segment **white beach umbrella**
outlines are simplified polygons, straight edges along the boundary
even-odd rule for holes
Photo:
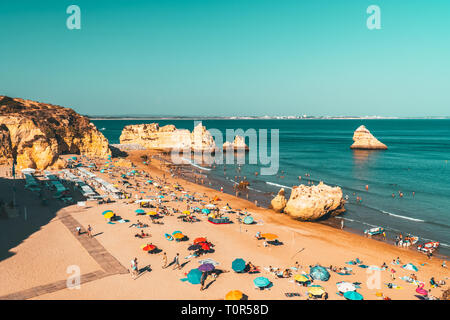
[[[338,283],[337,284],[337,288],[339,291],[344,293],[350,291],[355,291],[356,289],[355,285],[353,283],[347,282],[340,282]]]
[[[201,264],[205,264],[208,263],[213,265],[216,266],[220,264],[214,260],[210,258],[208,258],[206,259],[201,260],[197,261]]]

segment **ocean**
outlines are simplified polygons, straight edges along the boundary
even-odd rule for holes
[[[254,172],[265,166],[259,163],[242,165],[239,172],[236,165],[226,165],[226,176],[222,165],[218,165],[211,170],[203,170],[204,174],[220,184],[231,185],[241,176],[248,179],[252,193],[260,193],[265,200],[261,205],[267,205],[271,199],[270,193],[276,194],[281,187],[285,188],[288,197],[292,186],[311,181],[315,183],[322,181],[327,184],[341,187],[344,194],[348,196],[347,211],[342,217],[345,221],[345,226],[360,231],[376,226],[385,227],[390,238],[399,233],[419,236],[420,242],[437,241],[441,243],[438,253],[450,256],[450,163],[450,119],[378,119],[374,120],[346,119],[333,120],[302,119],[298,120],[202,120],[207,129],[215,128],[225,133],[225,129],[256,129],[279,130],[279,169],[277,174],[255,176]],[[177,127],[192,130],[194,126],[194,121],[188,120],[94,120],[93,122],[102,132],[111,144],[119,143],[119,137],[124,125],[157,122],[161,125],[173,124]],[[351,150],[353,131],[363,124],[382,142],[389,146],[388,150],[373,151]],[[355,197],[361,197],[363,202],[357,202]],[[401,191],[403,197],[398,196]],[[368,184],[369,190],[365,189]]]

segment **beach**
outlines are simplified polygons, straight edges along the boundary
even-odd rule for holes
[[[325,267],[334,266],[351,268],[352,275],[340,275],[331,271],[329,281],[313,281],[328,293],[328,299],[346,299],[337,293],[336,283],[342,281],[361,283],[357,291],[367,299],[418,299],[415,284],[404,281],[399,278],[415,273],[426,289],[430,290],[429,280],[433,276],[437,281],[447,279],[448,269],[441,267],[442,260],[434,257],[429,260],[426,255],[410,249],[401,249],[386,243],[320,224],[295,221],[287,216],[257,206],[252,202],[193,183],[170,175],[163,163],[152,157],[150,164],[143,164],[141,156],[149,151],[129,151],[128,159],[132,161],[137,172],[149,173],[152,181],[158,181],[167,188],[159,189],[152,185],[130,188],[131,199],[121,199],[111,203],[98,204],[89,200],[84,208],[77,205],[41,207],[32,203],[34,196],[18,197],[18,206],[22,208],[27,200],[28,216],[26,221],[22,214],[1,224],[1,233],[6,237],[15,237],[5,231],[13,225],[15,230],[27,230],[32,223],[34,227],[11,244],[0,262],[1,287],[0,298],[17,299],[223,299],[230,290],[241,290],[250,300],[259,299],[308,299],[308,288],[297,284],[292,277],[296,274],[309,273],[309,267],[318,264]],[[135,197],[156,197],[162,190],[167,193],[161,205],[181,211],[186,210],[188,204],[183,201],[171,201],[167,194],[174,193],[179,197],[183,195],[172,187],[178,184],[186,194],[193,195],[202,202],[191,203],[191,207],[210,203],[213,197],[218,196],[217,208],[229,205],[235,212],[226,214],[233,223],[217,225],[208,222],[206,215],[194,214],[201,221],[191,223],[182,221],[176,215],[165,215],[160,219],[164,224],[152,224],[147,216],[136,216],[135,210],[140,206],[134,202]],[[200,267],[198,261],[207,258],[213,259],[220,264],[216,268],[225,271],[216,278],[206,280],[206,290],[201,291],[200,286],[181,281],[191,269]],[[191,253],[188,248],[196,237],[206,237],[214,246],[214,251],[197,258],[184,259]],[[81,276],[81,288],[65,288],[62,281],[68,278],[67,267],[79,265]],[[231,267],[235,258],[241,258],[260,268],[260,274],[235,273]],[[91,225],[95,237],[87,239],[87,234],[77,235],[71,224],[57,223],[61,215],[67,215],[85,230]],[[276,234],[282,245],[265,247],[262,241],[255,238],[256,232]],[[297,262],[301,267],[288,278],[279,278],[266,270],[270,267],[284,269],[293,268]],[[167,253],[169,263],[179,253],[182,270],[163,269],[162,252]],[[108,224],[102,214],[106,210],[110,210],[130,223]],[[385,262],[389,269],[379,272],[345,263],[357,258],[367,266],[380,267]],[[138,220],[149,225],[144,231],[151,234],[151,238],[141,239],[135,237],[141,230],[130,225]],[[258,276],[267,277],[271,282],[271,288],[263,290],[256,290],[253,281]],[[237,208],[250,214],[256,223],[248,225],[238,222]],[[164,235],[179,230],[190,239],[179,242],[167,240]],[[135,280],[129,272],[130,261],[136,257],[142,272]],[[419,268],[419,272],[411,272],[391,263],[399,256],[402,264],[411,263]],[[146,252],[139,248],[149,242],[162,251],[156,254]],[[367,281],[376,274],[380,276],[379,288],[369,289]],[[108,182],[117,183],[119,179],[110,179],[109,174],[98,171],[94,173]],[[431,296],[440,297],[447,286],[431,289]],[[11,186],[11,180],[2,175],[2,188],[7,191]],[[147,179],[142,176],[128,178],[131,184]],[[29,193],[17,183],[17,192]],[[104,249],[104,253],[98,255],[99,249],[91,250],[92,246]],[[391,268],[396,271],[396,280],[391,279]],[[393,283],[401,288],[387,288],[387,283]],[[287,297],[285,293],[299,293],[301,296]],[[44,216],[47,211],[48,218],[43,220],[36,218]]]

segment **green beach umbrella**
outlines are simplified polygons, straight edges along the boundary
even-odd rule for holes
[[[232,269],[236,272],[241,272],[245,269],[246,265],[246,263],[243,259],[239,258],[236,258],[232,263]]]
[[[268,278],[264,277],[258,277],[254,279],[254,283],[257,287],[262,288],[268,286],[270,284],[270,280]]]
[[[344,293],[344,297],[348,300],[363,300],[363,296],[359,293],[355,291],[348,291]]]
[[[188,274],[187,277],[188,281],[192,284],[200,284],[201,280],[202,273],[200,270],[196,269],[192,269]]]
[[[252,224],[254,220],[253,217],[249,216],[248,216],[246,217],[245,217],[243,221],[245,225],[246,224]]]

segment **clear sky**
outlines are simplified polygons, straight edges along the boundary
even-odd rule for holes
[[[34,1],[0,1],[0,94],[31,99],[71,107],[81,114],[136,115],[302,115],[450,116],[450,0],[222,0],[158,0],[76,0]],[[76,3],[81,9],[81,30],[70,30],[66,27],[67,7]],[[381,10],[381,30],[369,30],[366,25],[368,5],[377,4]]]

